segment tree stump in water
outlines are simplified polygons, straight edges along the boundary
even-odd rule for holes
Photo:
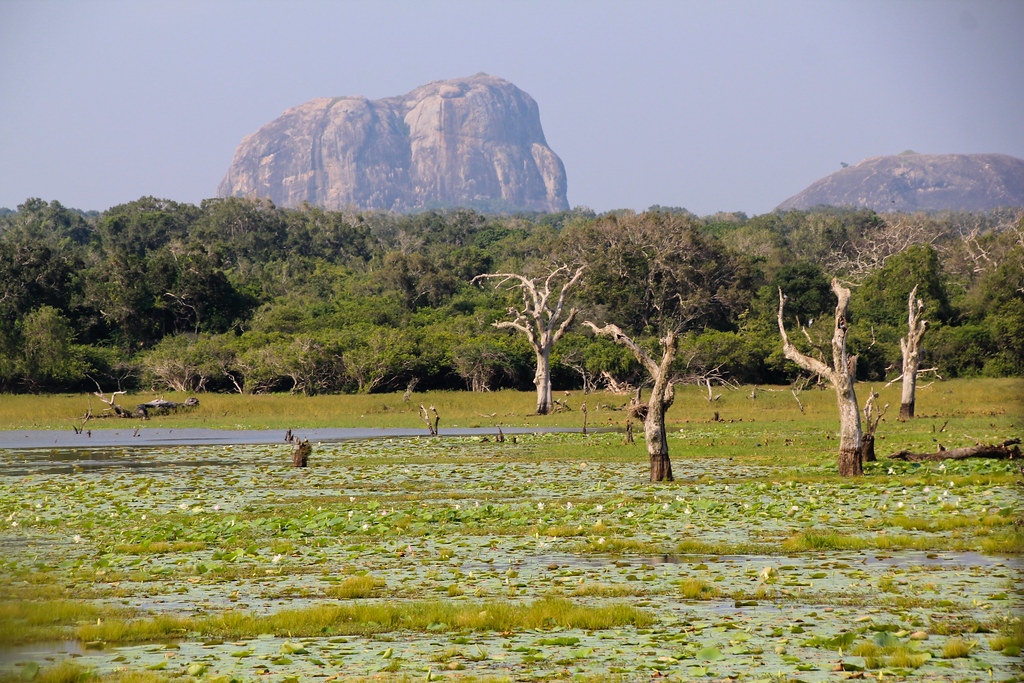
[[[870,433],[864,433],[862,436],[861,451],[861,462],[873,462],[877,461],[874,446],[874,434]]]
[[[292,454],[292,463],[294,467],[307,467],[308,463],[308,458],[312,451],[312,448],[307,439],[302,441],[302,442],[298,444]]]

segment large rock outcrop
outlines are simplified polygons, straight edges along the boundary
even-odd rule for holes
[[[899,155],[875,157],[842,169],[816,182],[778,206],[777,210],[802,210],[821,205],[863,207],[880,212],[905,212],[943,210],[981,211],[995,208],[1024,206],[1024,160],[1001,154],[926,154],[904,153]]]
[[[559,157],[546,145],[535,100],[512,84],[497,77],[480,74],[471,77],[428,83],[403,96],[374,100],[356,96],[315,99],[293,108],[241,141],[227,174],[218,187],[217,196],[267,197],[279,206],[294,207],[306,202],[330,209],[351,208],[408,211],[426,208],[460,206],[492,211],[530,211],[555,212],[568,209],[565,169]]]

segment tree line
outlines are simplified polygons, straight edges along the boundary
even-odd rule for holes
[[[685,381],[778,384],[796,380],[803,369],[786,360],[779,334],[779,289],[786,293],[785,324],[807,330],[790,340],[803,354],[821,354],[833,332],[833,277],[850,287],[848,343],[860,380],[881,380],[898,375],[912,289],[930,326],[921,351],[921,365],[944,377],[1024,375],[1024,218],[1013,210],[976,214],[880,214],[867,210],[816,209],[753,216],[731,213],[700,217],[674,206],[597,214],[582,207],[558,214],[489,215],[467,210],[438,210],[410,215],[360,211],[325,211],[313,206],[284,210],[266,201],[225,198],[190,204],[146,197],[99,212],[82,212],[36,198],[0,215],[0,390],[11,392],[70,391],[102,387],[161,390],[314,393],[400,390],[415,382],[420,389],[490,389],[535,386],[538,349],[513,323],[524,304],[522,287],[496,287],[500,273],[538,282],[564,265],[566,275],[580,274],[564,304],[575,319],[553,331],[559,341],[549,347],[551,384],[561,390],[644,383],[649,375],[632,349],[592,330],[613,324],[654,357],[669,332],[673,335],[672,375]]]

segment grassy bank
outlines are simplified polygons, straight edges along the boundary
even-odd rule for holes
[[[251,395],[199,393],[200,407],[144,421],[140,419],[92,419],[90,428],[195,427],[230,429],[297,429],[343,427],[421,427],[419,405],[436,406],[443,427],[539,426],[582,427],[581,403],[587,403],[589,427],[624,426],[627,397],[601,392],[584,396],[581,391],[555,395],[571,409],[544,416],[536,416],[534,392],[503,391],[478,393],[464,392],[417,392],[406,402],[401,393],[309,396],[281,394]],[[706,388],[680,387],[667,419],[674,424],[710,421],[716,412],[721,420],[736,422],[774,420],[809,421],[826,430],[836,423],[834,394],[830,390],[810,389],[798,394],[804,413],[788,387],[744,387],[734,390],[719,389],[720,399],[708,402]],[[917,413],[920,418],[978,418],[981,426],[986,418],[1004,418],[1019,427],[1024,411],[1024,379],[1011,378],[958,380],[936,383],[918,390]],[[68,429],[81,423],[87,409],[100,416],[107,406],[90,394],[59,394],[55,395],[0,395],[0,429]],[[894,419],[899,409],[899,386],[883,387],[861,383],[857,388],[862,404],[872,386],[881,393],[879,404],[891,403],[888,418]],[[119,404],[127,408],[156,398],[158,394],[143,392],[119,397]],[[185,394],[159,394],[168,400],[185,401]]]

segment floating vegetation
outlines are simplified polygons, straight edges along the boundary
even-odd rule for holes
[[[291,468],[288,444],[14,451],[0,466],[0,674],[23,680],[136,680],[312,679],[334,675],[346,680],[606,680],[695,679],[826,680],[840,661],[845,674],[947,680],[1014,677],[1024,637],[1017,615],[1022,608],[1018,473],[1010,462],[868,463],[865,476],[853,481],[835,477],[827,426],[766,418],[753,423],[691,422],[670,436],[676,483],[651,485],[642,448],[623,446],[620,434],[519,434],[516,445],[473,437],[399,438],[320,443],[310,468]],[[909,442],[930,432],[921,421],[899,425]],[[991,439],[978,425],[1008,418],[989,416],[958,429]]]

